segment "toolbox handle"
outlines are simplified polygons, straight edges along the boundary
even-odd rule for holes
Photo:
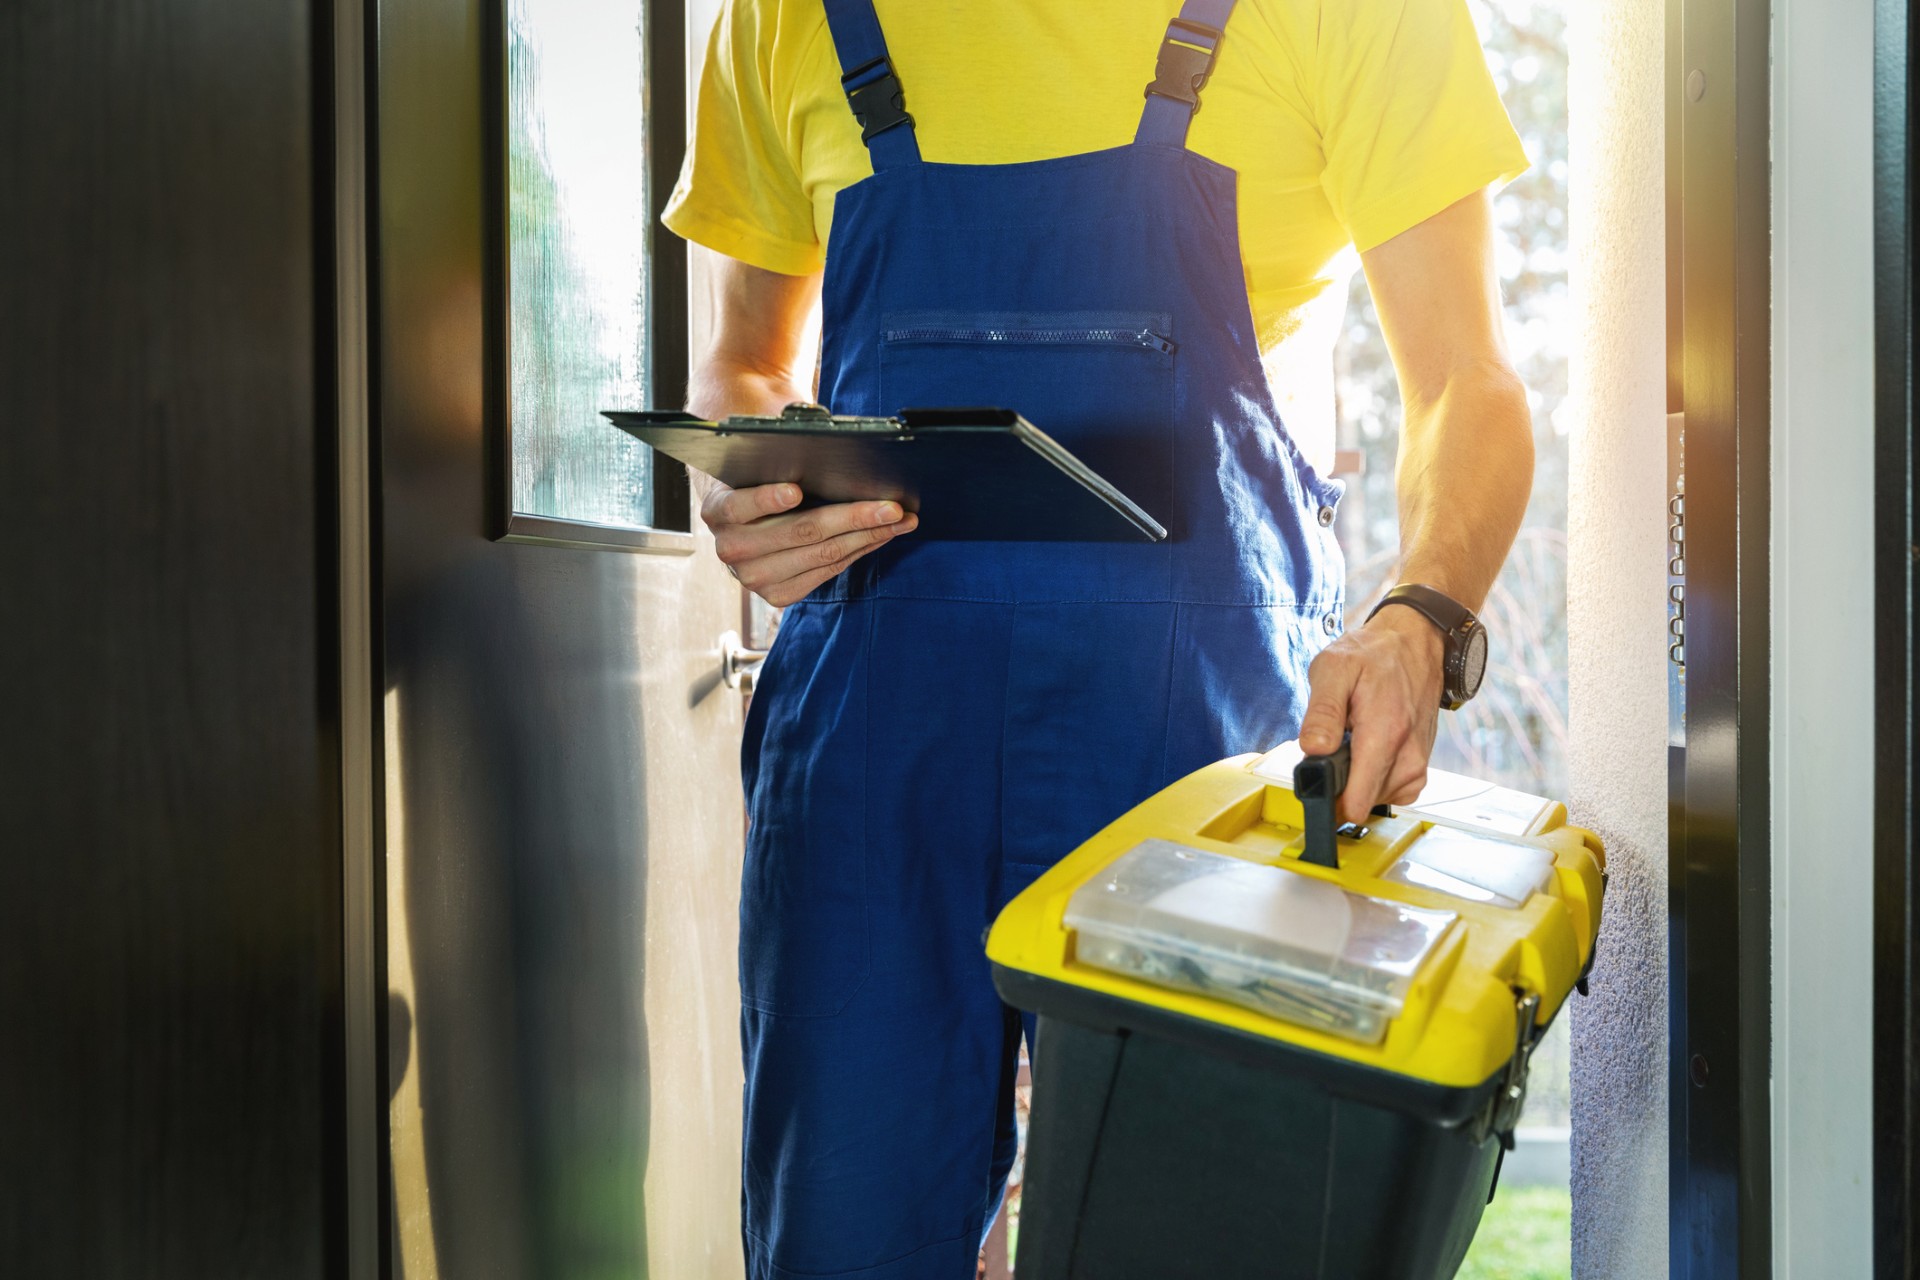
[[[1335,802],[1346,785],[1350,767],[1351,734],[1347,732],[1338,748],[1330,754],[1303,757],[1294,768],[1294,793],[1303,808],[1304,847],[1300,856],[1303,861],[1331,869],[1338,869]]]
[[[1303,808],[1304,845],[1300,860],[1331,869],[1338,869],[1336,835],[1363,836],[1367,829],[1338,823],[1334,804],[1347,785],[1351,759],[1351,735],[1349,731],[1335,751],[1325,755],[1303,757],[1294,768],[1294,793]],[[1372,814],[1377,817],[1392,817],[1392,808],[1383,805],[1373,807]]]

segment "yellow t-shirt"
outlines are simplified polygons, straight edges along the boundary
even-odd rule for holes
[[[1241,0],[1228,27],[1189,137],[1194,150],[1238,171],[1243,267],[1264,347],[1292,329],[1292,314],[1332,283],[1329,269],[1350,243],[1364,252],[1491,183],[1515,177],[1527,164],[1487,70],[1465,0]],[[972,0],[877,0],[876,8],[926,160],[972,164],[1010,164],[1112,147],[1132,139],[1162,35],[1180,0]],[[748,263],[789,275],[821,269],[837,192],[873,172],[843,91],[821,0],[726,0],[710,43],[699,90],[692,146],[665,220],[675,233]]]
[[[1236,170],[1243,269],[1257,332],[1292,433],[1315,466],[1329,464],[1333,443],[1331,352],[1354,258],[1481,188],[1516,177],[1528,163],[1489,74],[1465,0],[1241,0],[1229,22],[1188,138],[1193,150]],[[876,0],[876,9],[925,160],[969,164],[1022,163],[1122,145],[1133,138],[1162,37],[1181,0]],[[678,235],[750,264],[785,274],[809,274],[822,268],[837,192],[872,174],[870,160],[839,82],[840,71],[821,0],[723,0],[699,86],[691,147],[664,220]]]

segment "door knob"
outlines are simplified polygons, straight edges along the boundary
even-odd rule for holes
[[[727,631],[718,640],[721,663],[721,678],[726,686],[750,694],[758,671],[769,651],[752,649],[743,645],[737,631]]]

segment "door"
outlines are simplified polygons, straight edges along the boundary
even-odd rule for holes
[[[375,25],[374,412],[378,442],[380,713],[385,763],[384,902],[391,1274],[409,1277],[721,1277],[738,1275],[737,891],[743,828],[737,761],[743,699],[722,681],[718,636],[742,629],[740,591],[671,507],[672,476],[650,475],[659,535],[626,539],[626,550],[582,545],[600,534],[499,519],[502,394],[520,394],[503,363],[501,288],[521,280],[501,258],[499,125],[513,126],[492,76],[504,59],[503,23],[519,6],[475,0],[382,0]],[[676,359],[684,369],[684,292],[674,299],[665,257],[658,259],[648,399],[677,403]],[[677,164],[681,58],[665,56],[649,72],[655,177]],[[677,12],[655,6],[652,48],[680,51],[685,31]],[[551,52],[541,74],[569,74]]]
[[[0,156],[8,191],[0,206],[0,462],[12,534],[0,548],[0,922],[1,1276],[255,1276],[311,1280],[338,1274],[342,1230],[329,1180],[338,1163],[339,841],[331,673],[330,416],[326,408],[325,176],[314,149],[329,89],[316,75],[312,7],[296,1],[0,5]]]

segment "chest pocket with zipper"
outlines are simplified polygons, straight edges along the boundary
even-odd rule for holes
[[[888,313],[882,317],[880,391],[886,413],[906,408],[977,405],[1017,411],[1172,528],[1174,375],[1177,352],[1170,317],[1163,313],[1107,311],[996,312],[911,311]]]

